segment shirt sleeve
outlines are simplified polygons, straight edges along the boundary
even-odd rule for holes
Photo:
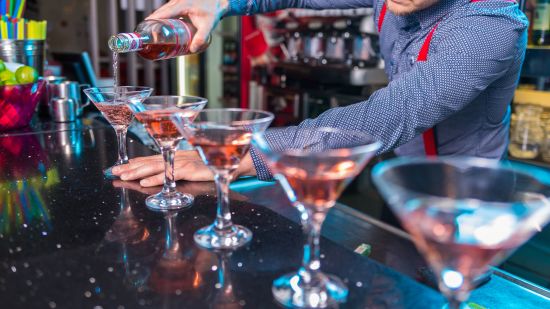
[[[523,60],[526,43],[526,23],[514,22],[505,19],[500,23],[493,20],[490,24],[495,26],[494,31],[488,31],[483,27],[478,27],[479,23],[488,22],[480,19],[492,17],[479,17],[463,20],[457,27],[445,29],[445,37],[438,38],[435,34],[427,62],[417,62],[411,70],[392,82],[386,87],[374,93],[368,100],[345,107],[334,108],[325,112],[315,119],[307,119],[297,126],[285,128],[288,130],[299,130],[303,128],[330,127],[363,131],[384,144],[378,153],[388,152],[402,145],[464,108],[495,81],[508,72],[515,62]],[[266,135],[269,144],[277,149],[284,148],[288,140],[277,129],[273,134],[269,130]],[[261,158],[253,159],[259,179],[271,179],[271,173]],[[256,150],[251,155],[256,156]]]
[[[338,1],[330,0],[229,0],[229,10],[227,14],[228,16],[235,15],[249,15],[259,13],[264,13],[283,9],[292,8],[321,9],[345,9],[369,7],[373,5],[373,0],[336,0]]]

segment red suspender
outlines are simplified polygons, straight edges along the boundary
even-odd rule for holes
[[[436,137],[434,128],[431,128],[423,133],[423,139],[425,152],[427,156],[437,156],[437,150]],[[423,62],[427,61],[428,56],[431,43],[434,34],[436,30],[439,23],[437,23],[432,29],[429,33],[424,42],[421,48],[417,58],[417,62]]]
[[[433,127],[423,133],[423,139],[425,152],[427,156],[437,156],[437,149],[435,131]],[[423,44],[417,57],[417,62],[422,62],[427,61],[427,59],[429,52],[431,41],[436,29],[438,25],[437,23],[430,32],[426,38]],[[380,14],[378,22],[378,30],[380,34],[382,28],[387,12],[387,4],[388,3],[384,2]]]
[[[387,11],[387,4],[385,1],[384,3],[381,10],[378,22],[378,32],[380,33],[382,29],[383,23],[385,19]]]

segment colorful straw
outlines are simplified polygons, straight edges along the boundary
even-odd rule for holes
[[[41,21],[27,20],[23,18],[24,11],[26,6],[26,0],[0,0],[0,39],[13,39],[22,40],[26,39],[45,40],[47,32],[47,21]]]

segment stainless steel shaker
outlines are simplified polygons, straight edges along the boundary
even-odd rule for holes
[[[43,78],[47,83],[46,86],[46,91],[37,107],[38,112],[41,116],[45,116],[49,115],[49,103],[52,98],[53,87],[55,87],[55,85],[60,83],[66,80],[66,78],[62,76],[47,76]]]
[[[81,94],[83,88],[88,88],[91,86],[87,84],[80,84],[75,81],[63,81],[58,83],[52,84],[50,100],[54,98],[63,98],[72,99],[76,103],[77,107],[77,116],[81,116],[83,108],[90,104],[89,100],[86,97],[86,101],[84,104],[83,102]]]
[[[73,100],[69,98],[54,98],[50,100],[49,109],[50,115],[55,122],[72,122],[76,121],[77,117],[78,109],[77,103]]]

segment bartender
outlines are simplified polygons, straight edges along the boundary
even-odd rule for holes
[[[149,18],[170,18],[187,15],[198,28],[191,50],[199,50],[223,16],[263,13],[287,8],[344,9],[374,6],[376,23],[380,36],[380,49],[386,65],[385,69],[390,81],[388,86],[373,93],[369,99],[349,106],[333,108],[314,119],[307,119],[298,125],[285,130],[297,130],[301,128],[332,127],[363,131],[383,143],[380,153],[395,150],[396,154],[404,156],[463,155],[498,159],[505,156],[508,142],[511,103],[518,81],[526,49],[528,20],[514,1],[508,0],[204,0],[172,0],[153,13]],[[123,180],[141,179],[141,186],[155,186],[163,183],[164,162],[161,156],[134,158],[129,164],[117,167],[112,171]],[[195,151],[180,151],[175,158],[175,178],[194,181],[212,180],[212,174],[204,165]],[[262,180],[271,178],[270,171],[253,148],[237,170],[237,175],[255,175]],[[265,135],[271,144],[284,145],[287,141],[268,129]]]

